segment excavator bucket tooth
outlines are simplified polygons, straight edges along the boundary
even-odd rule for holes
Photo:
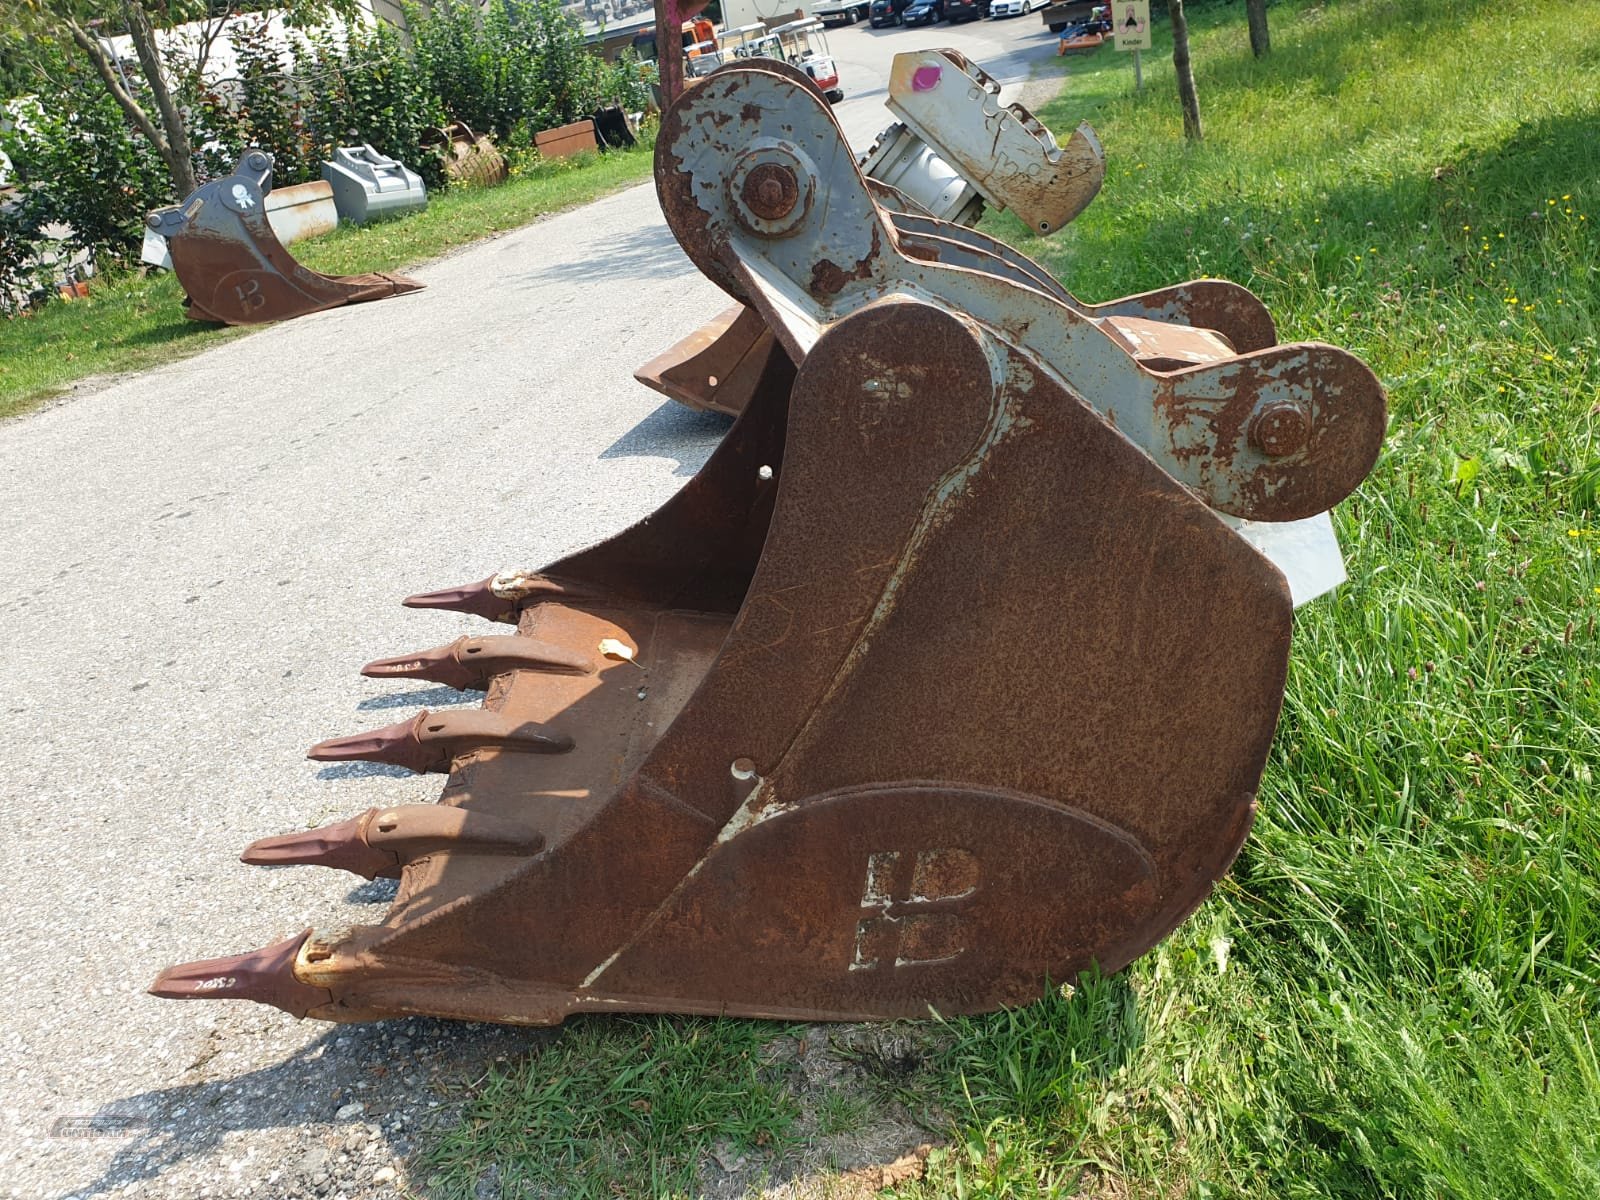
[[[348,871],[368,879],[398,876],[405,865],[421,857],[446,850],[528,857],[541,850],[544,838],[521,824],[488,814],[441,806],[423,806],[370,809],[358,817],[314,830],[257,840],[242,853],[241,862],[265,866],[318,865]]]
[[[302,982],[294,969],[296,961],[313,932],[308,929],[301,935],[252,952],[177,965],[162,972],[147,991],[154,996],[172,999],[245,999],[271,1005],[300,1018],[333,1003],[328,991]]]
[[[344,276],[326,276],[301,265],[280,242],[266,218],[265,197],[271,186],[271,156],[261,149],[248,149],[231,175],[202,184],[184,203],[149,213],[147,226],[167,240],[174,271],[187,293],[190,318],[234,325],[258,324],[287,319],[340,306],[418,291],[424,284],[401,275],[384,273]]]
[[[361,675],[374,678],[417,678],[440,683],[458,690],[483,689],[494,676],[521,669],[577,674],[584,674],[593,671],[593,662],[590,656],[521,636],[464,637],[444,646],[407,655],[375,660],[361,668]]]
[[[319,761],[366,761],[403,767],[416,773],[447,772],[456,758],[486,747],[549,754],[563,754],[573,749],[573,739],[534,722],[512,720],[490,711],[433,713],[425,710],[412,719],[363,733],[319,742],[309,750],[306,757]]]
[[[1324,344],[1240,346],[1231,330],[1164,320],[1165,306],[1205,310],[1210,299],[1175,296],[1096,316],[1044,285],[1027,259],[929,228],[909,229],[876,202],[825,102],[797,70],[744,61],[710,72],[666,110],[655,149],[662,212],[690,258],[762,320],[793,374],[763,369],[742,411],[697,475],[645,520],[541,570],[495,577],[440,604],[513,621],[538,658],[495,667],[478,738],[416,721],[334,750],[448,770],[435,826],[409,807],[255,845],[247,858],[400,873],[395,902],[382,919],[306,943],[282,961],[298,986],[291,1009],[343,1022],[409,1014],[546,1025],[579,1011],[662,1011],[814,1020],[901,1018],[1020,1005],[1091,967],[1114,972],[1154,946],[1207,896],[1246,838],[1284,692],[1293,620],[1287,579],[1232,520],[1288,521],[1323,512],[1361,483],[1384,436],[1384,391],[1359,360]],[[571,732],[564,754],[517,754],[504,733],[528,730]],[[557,647],[591,670],[550,670]]]
[[[462,612],[496,622],[515,624],[522,604],[532,598],[574,595],[567,584],[530,571],[511,569],[502,571],[474,583],[408,596],[402,602],[405,607]]]

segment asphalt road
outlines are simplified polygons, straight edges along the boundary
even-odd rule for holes
[[[174,365],[91,389],[0,427],[0,697],[6,723],[0,773],[8,854],[0,879],[0,975],[6,994],[0,1048],[0,1196],[392,1196],[417,1130],[451,1113],[443,1086],[548,1033],[421,1021],[335,1028],[248,1004],[174,1004],[142,991],[164,964],[261,946],[306,929],[379,919],[390,888],[315,869],[261,870],[235,861],[251,839],[346,817],[375,804],[434,801],[440,780],[358,765],[322,767],[302,757],[313,741],[398,720],[420,707],[477,702],[478,695],[360,679],[360,663],[489,628],[470,618],[401,609],[405,593],[477,579],[502,566],[537,565],[604,536],[650,511],[692,474],[725,428],[722,419],[687,413],[632,381],[631,370],[719,310],[723,297],[693,270],[665,229],[651,186],[638,187],[415,269],[427,291],[277,325]],[[881,104],[891,53],[919,45],[955,45],[1005,83],[1020,81],[1053,49],[1037,18],[915,31],[848,28],[829,34],[847,94],[837,113],[859,149],[888,121]]]

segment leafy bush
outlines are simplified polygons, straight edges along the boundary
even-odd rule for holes
[[[482,11],[470,0],[440,0],[425,13],[416,8],[407,8],[407,24],[413,32],[416,62],[427,87],[452,117],[464,121],[476,131],[505,138],[522,115],[526,103],[518,93],[528,89],[525,48],[512,44],[505,4],[498,0]]]
[[[71,226],[62,242],[67,249],[88,251],[102,268],[136,260],[146,212],[169,201],[169,173],[157,152],[127,121],[120,108],[76,59],[62,61],[58,77],[71,98],[38,96],[19,103],[13,129],[0,134],[0,148],[10,157],[20,189],[18,211],[7,234],[27,238],[31,250],[36,250],[48,224],[55,223]]]
[[[407,8],[408,23],[414,34],[417,64],[427,87],[453,117],[508,144],[526,144],[527,132],[566,124],[586,117],[602,102],[619,102],[637,112],[649,99],[648,79],[642,80],[636,66],[608,66],[585,46],[581,29],[562,10],[559,0],[494,0],[482,10],[471,0],[441,0],[425,13],[414,7]]]
[[[633,49],[623,50],[616,62],[606,67],[602,80],[600,99],[606,103],[619,105],[626,113],[639,113],[647,109],[653,101],[652,85],[658,82],[658,71],[655,63],[641,63]]]
[[[649,104],[651,76],[630,54],[608,66],[585,46],[581,30],[554,0],[493,0],[483,9],[473,0],[437,0],[428,11],[408,7],[410,45],[389,26],[352,24],[343,34],[319,29],[298,36],[292,54],[271,34],[267,16],[243,16],[228,28],[238,64],[237,77],[214,84],[176,49],[168,72],[194,148],[196,175],[203,180],[226,174],[248,146],[259,145],[274,156],[274,183],[284,186],[315,179],[337,146],[366,142],[416,168],[431,190],[446,186],[440,157],[421,148],[424,131],[455,118],[501,141],[513,163],[532,150],[534,132],[582,119],[604,103],[638,112]],[[23,119],[0,139],[23,188],[0,224],[0,290],[10,295],[32,292],[37,258],[50,252],[49,223],[70,225],[65,249],[88,251],[102,268],[132,262],[136,256],[146,211],[173,202],[169,172],[154,148],[137,132],[82,59],[68,47],[36,78],[39,96],[24,105]]]
[[[0,206],[0,312],[11,315],[20,310],[44,281],[38,255],[43,240],[36,213],[20,201],[11,200]]]
[[[236,139],[241,150],[250,145],[262,147],[274,157],[274,183],[286,185],[320,179],[320,164],[325,155],[308,132],[307,108],[318,104],[317,91],[304,87],[297,71],[285,61],[285,52],[270,35],[268,17],[240,18],[230,30],[239,70]]]
[[[442,104],[427,86],[422,71],[401,45],[393,28],[381,23],[374,29],[352,28],[347,45],[341,46],[325,34],[313,34],[300,58],[297,80],[312,91],[318,101],[306,111],[306,131],[329,158],[334,146],[366,143],[405,162],[421,175],[430,190],[442,189],[446,183],[440,157],[420,151],[423,131],[446,121]]]

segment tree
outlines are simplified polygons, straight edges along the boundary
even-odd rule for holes
[[[13,99],[28,92],[32,74],[25,59],[26,40],[19,31],[9,28],[0,28],[0,101]]]
[[[104,88],[165,163],[179,199],[196,189],[194,153],[185,116],[176,98],[184,82],[200,83],[214,45],[229,21],[246,8],[264,6],[257,0],[0,0],[0,26],[49,43],[70,44],[86,58]],[[313,25],[335,14],[350,20],[355,13],[355,0],[286,0],[271,7],[284,13],[290,25]],[[194,23],[194,53],[180,64],[173,54],[164,58],[157,34],[157,19],[163,28]],[[131,76],[106,39],[123,33],[129,37],[138,63]]]
[[[1270,40],[1266,8],[1267,0],[1245,0],[1250,43],[1254,57],[1261,58],[1270,53]]]
[[[1168,0],[1174,46],[1173,59],[1182,109],[1185,136],[1192,140],[1202,140],[1203,134],[1198,100],[1192,69],[1184,4],[1184,0]]]

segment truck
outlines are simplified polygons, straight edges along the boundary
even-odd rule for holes
[[[1096,8],[1103,4],[1105,0],[1059,0],[1044,7],[1041,14],[1043,23],[1052,33],[1059,33],[1072,23],[1090,18]]]
[[[811,15],[825,25],[841,24],[847,26],[867,17],[870,0],[816,0],[811,9]]]
[[[728,29],[755,23],[763,23],[770,27],[783,24],[814,15],[814,0],[722,0],[721,7],[722,25]]]

